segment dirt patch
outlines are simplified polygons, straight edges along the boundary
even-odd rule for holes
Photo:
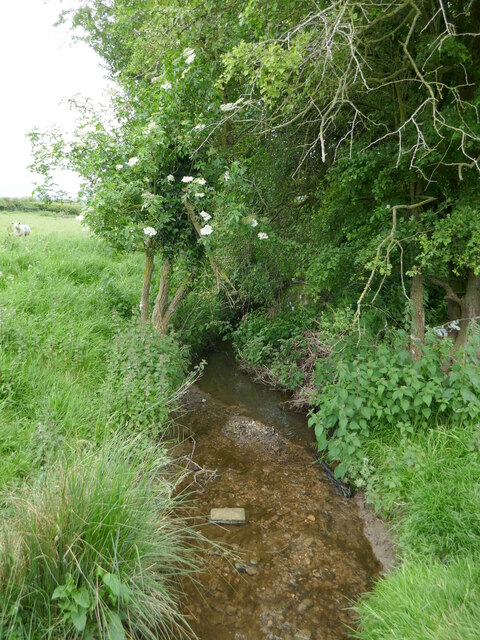
[[[364,534],[369,541],[376,557],[383,566],[381,574],[385,574],[398,564],[398,557],[394,540],[393,534],[390,527],[376,515],[371,505],[367,504],[365,500],[365,496],[363,492],[358,492],[354,497],[358,512],[364,523]]]
[[[353,501],[345,499],[326,478],[307,448],[290,441],[271,427],[237,414],[236,407],[226,406],[194,388],[185,400],[182,422],[194,435],[194,444],[184,446],[184,453],[195,446],[194,459],[199,466],[217,472],[214,478],[193,485],[198,497],[196,511],[205,523],[204,533],[210,539],[231,545],[235,557],[214,552],[209,559],[210,570],[199,578],[198,590],[190,584],[185,585],[188,620],[201,640],[335,640],[349,637],[346,625],[354,625],[351,602],[371,587],[382,568],[364,534],[364,524]],[[242,526],[223,526],[207,524],[211,507],[244,507],[248,523]]]

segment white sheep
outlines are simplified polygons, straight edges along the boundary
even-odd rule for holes
[[[25,236],[30,235],[31,231],[29,226],[25,224],[23,224],[19,222],[12,222],[13,228],[13,232],[15,236]]]

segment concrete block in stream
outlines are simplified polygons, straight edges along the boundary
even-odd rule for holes
[[[210,523],[223,524],[238,525],[245,524],[246,521],[245,510],[244,508],[212,508],[210,515]]]

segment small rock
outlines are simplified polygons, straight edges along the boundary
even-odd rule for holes
[[[304,614],[307,610],[311,608],[313,604],[313,602],[310,598],[306,598],[299,604],[298,609],[299,614]]]
[[[245,510],[244,508],[212,508],[210,515],[210,522],[220,524],[245,524],[246,521]]]
[[[250,564],[255,566],[259,564],[260,562],[260,558],[253,556],[250,560]]]
[[[307,520],[311,522],[315,522],[316,520],[315,516],[312,514],[311,514],[307,516]]]
[[[294,635],[294,640],[310,640],[311,636],[311,632],[308,630],[301,630]]]

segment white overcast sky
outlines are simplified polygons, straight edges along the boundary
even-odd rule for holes
[[[35,127],[42,129],[54,124],[69,130],[73,127],[74,117],[66,105],[60,105],[61,100],[79,93],[99,102],[107,84],[97,56],[84,43],[73,43],[66,27],[54,27],[55,22],[62,9],[72,6],[72,0],[0,0],[0,89],[0,196],[30,196],[34,186],[35,177],[26,167],[31,163],[30,144],[25,134]],[[78,183],[74,174],[64,175],[56,177],[60,186],[75,196]]]

